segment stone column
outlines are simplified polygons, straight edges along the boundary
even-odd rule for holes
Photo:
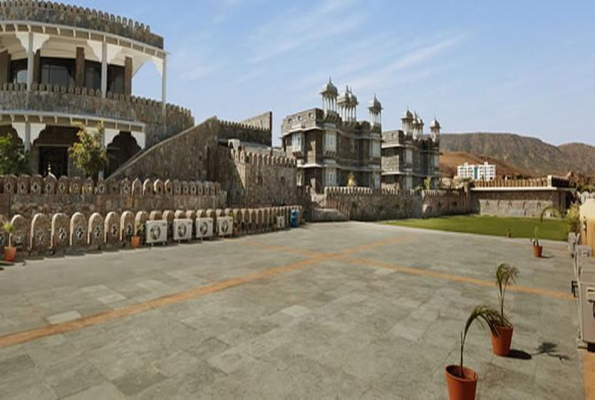
[[[103,41],[102,51],[102,55],[101,59],[102,63],[101,76],[101,88],[102,98],[106,98],[107,94],[108,80],[108,63],[107,65],[108,52],[107,43]]]
[[[133,59],[130,57],[126,57],[125,60],[125,77],[124,90],[124,94],[130,96],[132,95],[132,89],[133,67]]]
[[[34,44],[34,35],[31,31],[28,34],[28,44],[26,48],[28,64],[27,65],[27,89],[29,92],[32,88],[32,84],[34,79],[34,52],[33,48]]]
[[[78,88],[83,88],[85,85],[85,49],[82,47],[78,47],[76,48],[75,81],[75,86]]]
[[[10,77],[11,61],[11,56],[8,51],[4,51],[0,53],[0,84],[7,83],[9,83],[11,76]]]

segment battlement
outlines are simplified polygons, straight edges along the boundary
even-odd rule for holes
[[[243,143],[250,143],[270,147],[272,144],[272,131],[266,127],[254,126],[253,124],[246,122],[234,122],[219,120],[220,128],[219,138],[220,142],[225,143],[229,140],[236,139]]]
[[[48,1],[26,0],[7,0],[0,2],[0,21],[13,21],[17,22],[26,21],[68,26],[104,32],[134,40],[162,49],[164,48],[164,38],[152,33],[150,26],[128,18],[88,8]]]
[[[100,98],[102,97],[101,90],[95,90],[71,86],[49,85],[34,83],[33,82],[31,92],[50,93],[69,94],[73,95]],[[106,97],[109,100],[114,100],[158,108],[162,108],[162,102],[151,99],[114,93],[108,91]],[[22,84],[4,83],[0,88],[3,92],[27,92],[27,85],[23,83]],[[167,103],[166,106],[166,112],[173,112],[191,118],[192,114],[190,110],[179,106]]]
[[[382,188],[384,189],[375,189],[364,187],[326,187],[323,193],[327,196],[395,196],[404,194],[411,195],[417,195],[421,193],[418,191],[412,190],[390,189]]]
[[[238,163],[252,164],[258,166],[274,166],[288,168],[297,168],[297,160],[287,157],[274,156],[251,152],[241,149],[240,150],[230,149],[230,155],[233,160]]]
[[[270,129],[253,125],[246,122],[235,122],[231,121],[219,120],[220,124],[224,127],[226,127],[234,129],[239,129],[252,130],[265,133],[269,133]]]

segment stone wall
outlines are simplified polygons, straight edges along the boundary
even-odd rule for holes
[[[87,116],[120,120],[124,123],[128,121],[146,123],[146,146],[150,147],[165,139],[194,126],[194,119],[189,110],[173,105],[166,105],[166,116],[164,121],[162,103],[142,98],[108,93],[107,98],[102,98],[100,91],[88,90],[84,88],[64,87],[34,84],[31,92],[27,92],[25,84],[3,84],[0,91],[0,111],[11,112],[17,110]]]
[[[217,181],[221,183],[222,189],[228,193],[228,200],[231,205],[262,206],[274,206],[292,204],[297,204],[297,193],[296,178],[297,168],[295,160],[290,158],[273,156],[250,152],[241,148],[236,151],[232,148],[220,147],[218,154],[217,175]]]
[[[248,123],[241,123],[224,121],[220,121],[219,141],[223,144],[227,144],[228,141],[232,139],[236,139],[243,143],[251,143],[269,147],[272,146],[272,129],[256,127]]]
[[[480,191],[472,190],[473,206],[473,212],[478,214],[485,215],[505,217],[522,217],[539,218],[545,208],[553,206],[561,209],[566,210],[572,201],[573,196],[571,191],[562,189],[562,190],[551,189],[545,190],[530,190],[520,187],[516,190],[498,190],[488,191],[484,190]]]
[[[394,190],[387,189],[375,190],[367,188],[326,188],[323,196],[317,199],[318,207],[337,209],[349,219],[361,221],[375,221],[412,218],[426,218],[471,213],[472,201],[470,197],[463,192],[455,191],[442,191],[434,190],[428,191]]]
[[[64,25],[91,30],[99,31],[120,36],[151,45],[163,49],[164,41],[162,37],[152,33],[149,26],[124,17],[117,16],[97,10],[48,1],[14,0],[0,1],[0,21],[28,21],[59,25]]]
[[[44,178],[40,176],[14,176],[0,177],[0,214],[11,217],[18,214],[30,219],[38,213],[47,214],[63,213],[70,216],[78,212],[88,217],[93,213],[100,213],[148,210],[163,211],[169,209],[178,210],[224,208],[226,204],[226,193],[221,191],[218,183],[170,180],[164,181],[147,179],[143,181],[139,179],[131,180],[126,179],[105,181],[101,180],[95,185],[91,179],[69,178],[63,177],[58,180],[51,175]]]
[[[109,177],[109,180],[127,178],[132,179],[138,177],[156,179],[172,179],[192,181],[201,180],[214,180],[216,163],[217,140],[220,124],[216,118],[212,118],[199,125],[161,142],[130,161]]]
[[[273,112],[267,112],[262,114],[246,119],[239,123],[247,125],[258,129],[271,131],[272,133],[273,127]]]

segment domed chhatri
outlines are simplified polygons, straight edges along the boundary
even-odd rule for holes
[[[193,126],[194,122],[190,112],[166,103],[167,55],[162,37],[152,33],[148,25],[100,11],[48,1],[0,1],[0,29],[2,33],[0,57],[0,136],[9,134],[16,138],[29,155],[32,173],[46,176],[51,171],[57,178],[75,174],[67,150],[76,140],[77,129],[73,124],[81,122],[90,128],[95,128],[102,121],[104,125],[104,146],[108,149],[110,162],[107,174],[114,171],[139,151]],[[134,75],[146,64],[151,65],[161,76],[162,97],[160,102],[134,97],[132,88]]]
[[[378,100],[376,95],[376,93],[371,101],[370,99],[369,105],[369,109],[379,110],[383,110],[381,102]]]
[[[325,96],[332,96],[337,97],[338,95],[338,90],[336,86],[332,83],[332,78],[329,77],[329,78],[328,82],[324,85],[320,93],[321,95]]]
[[[430,129],[436,129],[440,130],[441,129],[441,125],[439,121],[435,118],[434,119],[430,125]]]

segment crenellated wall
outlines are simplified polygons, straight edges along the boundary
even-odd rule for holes
[[[133,96],[128,96],[109,93],[105,99],[101,97],[101,92],[80,88],[46,85],[34,83],[32,87],[32,92],[27,92],[25,84],[3,84],[0,91],[0,111],[10,112],[21,111],[30,111],[80,116],[88,116],[120,120],[124,123],[129,122],[146,124],[146,146],[150,147],[165,139],[194,126],[194,120],[190,111],[181,107],[168,104],[166,108],[166,119],[164,120],[162,104],[161,102]],[[9,116],[5,115],[3,120],[9,121]]]
[[[228,148],[220,147],[218,158],[218,177],[217,181],[221,183],[222,187],[228,194],[228,203],[251,206],[262,205],[275,206],[279,205],[296,204],[297,198],[297,190],[296,181],[297,165],[295,160],[290,158],[273,156],[249,152],[242,148],[236,150]]]
[[[0,20],[9,21],[26,21],[67,26],[103,32],[124,37],[163,49],[165,39],[151,32],[150,26],[138,22],[131,19],[92,9],[48,1],[18,0],[8,0],[0,2]]]
[[[241,121],[241,123],[258,129],[262,129],[267,130],[272,132],[273,128],[273,113],[269,111],[259,115],[251,117]]]
[[[164,181],[147,179],[143,181],[139,179],[130,180],[126,179],[105,181],[101,180],[96,184],[90,179],[70,178],[62,177],[58,180],[52,175],[46,177],[36,176],[13,176],[0,177],[0,214],[11,217],[18,214],[30,219],[37,213],[48,214],[63,213],[70,216],[77,212],[89,216],[93,213],[100,213],[148,210],[187,209],[199,209],[224,208],[226,204],[226,193],[220,190],[218,183],[170,180]]]
[[[228,140],[235,139],[239,140],[243,143],[251,143],[269,147],[272,146],[272,130],[267,127],[259,127],[254,125],[254,122],[239,122],[219,121],[220,123],[219,142],[226,144]]]

